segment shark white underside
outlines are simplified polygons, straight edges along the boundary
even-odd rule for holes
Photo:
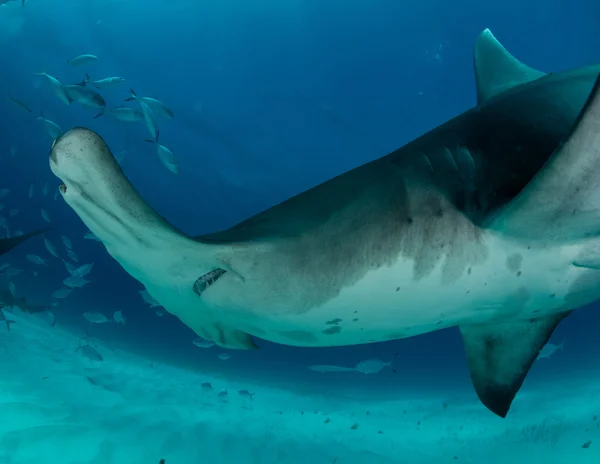
[[[333,179],[225,232],[196,238],[186,236],[157,214],[134,190],[101,137],[88,129],[75,128],[53,142],[49,166],[63,182],[60,190],[64,198],[123,268],[146,287],[152,296],[199,335],[227,348],[256,349],[252,336],[295,346],[339,346],[397,339],[454,326],[460,326],[475,388],[483,403],[498,415],[505,416],[531,365],[557,324],[572,310],[600,299],[600,183],[588,174],[600,167],[600,98],[597,86],[598,68],[545,77],[511,57],[486,30],[475,48],[479,106],[395,153]],[[471,138],[487,130],[492,143]],[[492,139],[507,126],[507,136]],[[530,137],[521,127],[533,128]]]

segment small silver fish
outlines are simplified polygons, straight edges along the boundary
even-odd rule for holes
[[[72,244],[69,238],[63,235],[61,235],[61,239],[64,245],[67,249],[72,249]]]
[[[68,64],[72,66],[83,66],[93,64],[99,61],[98,57],[94,55],[90,54],[83,54],[69,60],[67,60]]]
[[[117,324],[124,325],[126,324],[126,320],[121,310],[120,310],[113,312],[113,321]]]
[[[51,86],[53,92],[57,98],[67,105],[70,105],[71,101],[64,90],[63,84],[56,78],[44,72],[39,73],[34,73],[32,74],[42,76],[47,79]]]
[[[41,208],[41,216],[46,222],[50,223],[51,221],[49,214],[44,208]]]
[[[86,336],[79,341],[79,345],[75,352],[81,350],[82,355],[89,360],[94,361],[102,362],[103,358],[99,352],[90,346],[87,340],[88,336]],[[81,343],[85,340],[85,344]]]
[[[63,299],[69,296],[73,290],[72,288],[62,288],[56,291],[51,295],[55,298],[59,299]]]
[[[75,275],[67,278],[63,280],[64,284],[71,288],[80,288],[86,285],[91,282],[80,276]]]
[[[169,148],[159,143],[159,132],[157,129],[156,138],[153,140],[146,140],[146,142],[153,143],[156,147],[156,151],[159,158],[163,165],[169,170],[175,174],[179,174],[179,167],[176,159],[174,154]]]
[[[99,241],[100,243],[100,239],[94,234],[91,231],[84,234],[84,239]]]
[[[560,345],[556,345],[551,343],[546,343],[546,344],[540,351],[537,357],[539,359],[547,359],[551,357],[555,352],[559,350],[563,350],[564,352],[564,345],[565,341],[563,341]]]
[[[218,358],[225,361],[231,358],[231,357],[232,356],[227,353],[223,353],[219,354]]]
[[[48,119],[44,118],[43,113],[40,111],[40,115],[37,119],[43,124],[44,128],[53,140],[55,140],[63,134],[63,130],[54,122]]]
[[[33,263],[37,265],[41,265],[48,266],[46,260],[37,255],[33,254],[28,254],[27,256],[26,254],[26,259]]]
[[[210,348],[215,345],[215,343],[204,339],[199,337],[193,340],[192,343],[196,346],[200,348]]]
[[[375,374],[379,373],[382,369],[386,367],[391,366],[393,360],[386,362],[376,358],[360,361],[355,367],[354,370],[361,373],[368,374]]]
[[[255,393],[252,393],[247,390],[243,389],[238,391],[238,394],[242,397],[250,398],[250,400],[252,400]]]
[[[144,116],[143,112],[139,109],[132,108],[126,107],[118,107],[111,109],[106,109],[97,114],[94,118],[98,118],[102,116],[107,115],[113,117],[118,120],[126,122],[135,122],[143,120]]]
[[[79,262],[79,258],[75,252],[71,249],[69,249],[68,251],[67,249],[67,254],[70,259],[75,262]]]
[[[59,257],[56,247],[54,245],[49,239],[45,238],[44,239],[44,243],[47,250],[51,255],[57,258]]]
[[[144,301],[148,304],[149,304],[151,308],[161,306],[160,303],[151,296],[147,291],[147,290],[144,289],[139,291],[139,293]]]
[[[144,117],[144,120],[147,127],[153,140],[157,139],[158,131],[156,122],[154,118],[154,114],[152,110],[148,104],[142,98],[138,98],[136,94],[133,89],[130,89],[131,97],[125,101],[134,100],[139,104]]]
[[[105,315],[99,312],[85,312],[84,314],[83,312],[83,317],[88,321],[95,324],[100,324],[109,323],[110,321]]]
[[[125,82],[125,78],[119,77],[111,77],[105,78],[98,80],[93,80],[87,72],[86,77],[83,82],[86,84],[91,84],[100,89],[108,88]]]

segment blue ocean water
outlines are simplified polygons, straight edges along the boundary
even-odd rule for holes
[[[27,314],[14,307],[6,311],[16,322],[6,334],[0,327],[0,463],[141,463],[308,463],[523,462],[598,462],[600,441],[597,354],[600,311],[595,306],[577,311],[560,325],[550,342],[564,348],[535,363],[509,417],[500,420],[480,404],[472,387],[462,344],[457,328],[390,342],[346,347],[299,348],[259,341],[260,351],[238,351],[193,346],[196,335],[176,318],[145,303],[138,292],[144,288],[113,260],[100,242],[84,238],[89,229],[56,193],[60,183],[47,164],[52,140],[37,117],[42,114],[65,130],[81,125],[98,132],[121,158],[122,169],[144,199],[180,230],[194,236],[223,229],[341,173],[382,156],[476,104],[472,49],[479,33],[487,27],[520,60],[536,69],[555,72],[600,62],[600,4],[592,1],[460,2],[336,1],[254,1],[26,0],[0,4],[0,85],[7,100],[0,103],[0,189],[11,190],[0,202],[8,233],[50,227],[44,237],[56,246],[59,258],[52,256],[39,236],[0,258],[23,273],[6,277],[17,294],[53,313]],[[161,141],[178,158],[179,174],[172,173],[160,162],[143,121],[123,122],[76,104],[66,105],[56,98],[41,71],[67,84],[118,75],[126,81],[101,92],[109,108],[122,105],[131,92],[160,99],[173,113],[173,119],[157,117]],[[94,262],[87,284],[61,299],[53,296],[69,275],[62,259],[81,265]],[[312,371],[311,365],[350,366],[374,358],[394,363],[377,374]],[[122,311],[127,323],[91,323],[82,314],[99,311],[112,321],[114,311]],[[92,361],[76,350],[85,335],[104,361]],[[99,62],[75,68],[67,61],[83,53],[96,55]],[[69,237],[79,262],[73,262],[61,236]],[[26,255],[40,255],[48,264],[34,264]]]

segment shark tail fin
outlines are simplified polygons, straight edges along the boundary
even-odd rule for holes
[[[600,243],[594,245],[587,239],[600,238],[600,154],[600,78],[598,76],[590,95],[568,137],[556,150],[544,166],[520,193],[488,222],[487,227],[518,240],[533,240],[538,243],[570,244],[588,240],[589,248],[574,265],[595,269],[600,268]]]
[[[476,40],[474,52],[474,66],[477,88],[477,101],[481,104],[511,88],[533,81],[545,75],[545,73],[526,66],[507,51],[495,37],[489,29],[485,29]]]
[[[473,385],[478,396],[485,406],[500,417],[506,416],[533,363],[557,326],[570,312],[565,312],[528,320],[460,326]]]

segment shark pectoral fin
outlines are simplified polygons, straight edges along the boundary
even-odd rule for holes
[[[589,97],[567,140],[558,147],[544,166],[521,192],[507,205],[488,221],[489,228],[513,237],[551,243],[573,243],[578,241],[600,236],[600,157],[600,76],[596,81]]]
[[[546,74],[529,67],[518,60],[507,51],[494,36],[489,29],[485,29],[479,36],[476,42],[474,52],[474,64],[477,87],[477,98],[479,104],[511,88],[538,79]]]
[[[547,342],[560,321],[571,312],[564,312],[558,314],[522,321],[481,324],[460,327],[470,371],[472,381],[477,394],[483,404],[493,412],[501,417],[505,417],[508,412],[512,402],[540,351]]]

